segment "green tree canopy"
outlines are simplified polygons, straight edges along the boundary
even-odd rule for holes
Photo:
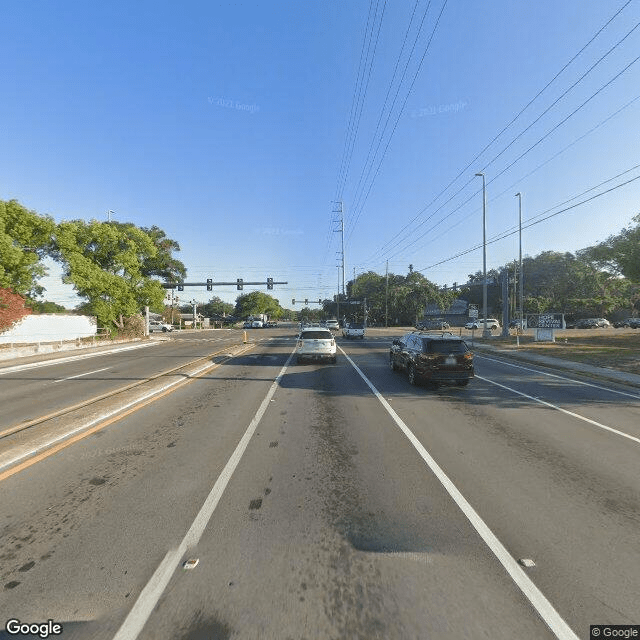
[[[225,302],[216,295],[205,304],[201,306],[201,313],[206,317],[220,317],[224,315],[229,315],[233,314],[235,308],[233,304]]]
[[[633,218],[635,224],[624,229],[618,234],[611,236],[599,244],[589,247],[578,252],[580,258],[614,274],[623,276],[636,283],[640,283],[640,214]]]
[[[157,250],[150,236],[142,230],[130,224],[119,224],[77,220],[58,224],[55,236],[55,256],[62,262],[65,282],[73,284],[79,296],[87,299],[85,309],[97,316],[100,324],[111,329],[115,326],[122,329],[124,316],[130,316],[140,312],[145,305],[149,305],[154,311],[162,311],[165,294],[160,282],[144,275],[142,269],[145,259],[156,257]]]
[[[38,295],[44,290],[37,283],[38,278],[46,274],[46,269],[40,260],[49,252],[55,224],[51,218],[26,209],[15,200],[0,202],[0,287],[6,287],[24,295]]]
[[[261,314],[266,314],[270,317],[277,318],[281,317],[282,309],[279,304],[278,300],[269,295],[259,291],[255,291],[250,293],[239,295],[236,300],[235,311],[235,316],[239,318],[244,318],[250,315]]]
[[[186,278],[187,272],[185,265],[173,256],[172,253],[180,251],[180,246],[178,242],[167,237],[164,231],[155,225],[149,228],[141,228],[151,239],[156,249],[156,254],[152,256],[145,256],[142,263],[141,270],[142,275],[149,277],[155,276],[168,283],[173,283],[182,281]]]

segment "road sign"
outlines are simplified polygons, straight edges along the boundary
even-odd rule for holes
[[[561,313],[546,313],[542,314],[527,314],[527,328],[553,329],[560,329],[564,328],[564,315]]]

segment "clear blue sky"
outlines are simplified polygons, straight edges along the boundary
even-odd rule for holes
[[[0,108],[0,196],[57,219],[106,219],[107,210],[115,211],[114,219],[142,226],[158,225],[180,244],[190,280],[265,280],[267,276],[290,283],[273,291],[285,307],[292,299],[331,297],[338,287],[339,234],[331,232],[335,198],[344,200],[347,279],[367,269],[407,274],[409,263],[439,285],[463,282],[483,265],[481,249],[450,260],[482,241],[481,179],[473,174],[484,169],[487,181],[487,234],[490,239],[517,225],[517,191],[522,192],[524,221],[557,211],[559,204],[640,163],[640,60],[572,115],[574,111],[635,59],[640,51],[640,27],[615,46],[640,20],[640,0],[633,0],[485,152],[475,158],[627,1],[541,0],[537,2],[433,0],[418,35],[427,2],[393,0],[225,2],[3,0],[1,7],[0,69],[4,87]],[[524,254],[535,255],[545,250],[576,251],[621,230],[640,210],[640,180],[523,231]],[[362,107],[346,175],[341,167],[367,23],[373,27],[362,97]],[[517,233],[487,247],[489,269],[518,257]],[[71,298],[54,279],[46,279],[47,299],[70,303]],[[636,169],[574,200],[570,205],[640,175]],[[417,40],[380,146],[378,140],[416,36]],[[531,124],[613,46],[613,51],[535,123]],[[414,8],[415,14],[394,82],[392,76]],[[233,302],[238,292],[228,287],[213,293]],[[376,128],[389,86],[390,98],[377,137]],[[205,290],[190,290],[184,298],[209,299]],[[379,151],[369,174],[365,162],[370,149]],[[417,76],[418,65],[433,32],[433,38]],[[462,175],[443,195],[437,196],[462,171]],[[362,177],[367,200],[359,198]]]

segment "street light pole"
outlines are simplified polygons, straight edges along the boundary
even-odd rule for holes
[[[522,197],[520,192],[514,195],[519,198],[519,298],[520,320],[520,332],[523,332],[524,328],[523,305],[523,275],[522,252]]]
[[[108,210],[107,213],[108,221],[110,224],[111,220],[111,214],[115,214],[116,212],[112,210]]]
[[[491,332],[487,325],[487,285],[486,262],[486,186],[484,173],[480,172],[475,174],[477,176],[482,177],[483,209],[483,320],[484,320],[482,337],[485,338],[491,337]]]

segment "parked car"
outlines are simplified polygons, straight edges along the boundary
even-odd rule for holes
[[[344,328],[342,333],[345,338],[349,339],[353,339],[358,338],[363,339],[365,335],[365,327],[363,323],[348,323]]]
[[[262,328],[265,326],[264,325],[263,321],[259,320],[253,320],[251,323],[251,328]]]
[[[467,323],[464,328],[471,329],[483,329],[485,320],[483,319],[477,319]],[[491,318],[486,318],[487,327],[491,330],[496,330],[500,329],[500,324],[498,320]]]
[[[334,364],[336,361],[336,353],[337,351],[335,339],[332,333],[329,329],[320,327],[309,327],[301,330],[297,340],[296,351],[296,359],[299,364],[304,360],[328,360]]]
[[[593,329],[598,328],[604,326],[599,323],[599,319],[595,318],[587,318],[585,319],[581,319],[576,322],[575,327],[577,329]]]
[[[252,328],[252,322],[250,321],[245,321],[243,324],[243,329],[248,329]]]
[[[640,318],[631,317],[614,323],[614,327],[619,328],[634,328],[632,329],[640,328]]]
[[[158,321],[149,321],[149,333],[156,332],[169,332],[173,331],[173,326],[167,323]]]
[[[436,334],[430,335],[418,332],[411,332],[398,339],[394,339],[389,354],[389,363],[392,370],[406,370],[410,385],[416,385],[422,382],[428,382],[436,385],[442,383],[454,383],[460,386],[465,386],[474,375],[473,354],[463,339],[450,333]]]
[[[416,329],[421,330],[445,330],[450,328],[450,325],[444,319],[441,318],[437,319],[430,319],[416,323]]]

